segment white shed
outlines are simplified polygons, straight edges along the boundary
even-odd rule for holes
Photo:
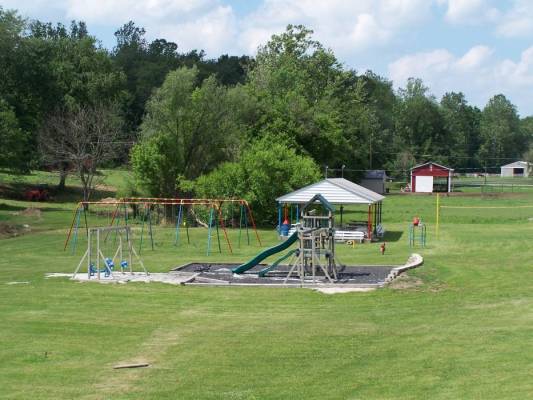
[[[517,161],[506,165],[501,166],[501,177],[528,177],[531,170],[531,163],[524,161]]]

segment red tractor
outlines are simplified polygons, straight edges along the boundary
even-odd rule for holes
[[[25,200],[30,201],[47,201],[49,198],[49,193],[47,189],[43,186],[40,186],[35,188],[29,189],[25,191],[24,196]]]

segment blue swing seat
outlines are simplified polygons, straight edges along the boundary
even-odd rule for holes
[[[106,266],[107,267],[111,270],[114,270],[115,265],[114,264],[113,260],[110,258],[105,258],[105,262]]]
[[[108,277],[111,275],[112,271],[112,269],[106,265],[103,269],[98,270],[94,264],[95,263],[90,263],[89,273],[91,277],[92,276],[96,275],[98,272],[103,273],[104,273],[104,277]]]

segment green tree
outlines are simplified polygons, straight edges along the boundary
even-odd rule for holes
[[[33,152],[31,148],[31,139],[28,132],[33,125],[27,121],[35,118],[25,114],[25,111],[32,110],[31,104],[33,99],[30,93],[23,93],[19,84],[19,78],[22,73],[20,62],[20,49],[23,43],[23,33],[27,23],[15,10],[4,10],[0,5],[0,68],[2,75],[0,82],[0,163],[1,167],[16,170],[20,172],[26,172],[30,169],[33,159]]]
[[[137,140],[136,135],[144,114],[147,102],[155,88],[160,87],[167,75],[171,71],[184,66],[191,67],[195,66],[198,70],[198,77],[199,83],[213,74],[222,85],[233,85],[244,82],[245,70],[250,62],[249,56],[238,56],[221,55],[217,60],[205,60],[205,52],[194,50],[184,54],[179,53],[177,44],[161,38],[156,39],[150,42],[146,39],[146,32],[144,28],[136,26],[131,20],[116,31],[115,35],[117,43],[112,54],[114,62],[124,71],[127,77],[127,87],[130,94],[129,102],[125,110],[129,133],[132,140]]]
[[[480,143],[480,111],[475,107],[469,106],[463,93],[448,92],[444,95],[440,103],[444,120],[444,124],[447,134],[447,139],[451,148],[451,152],[450,158],[456,169],[467,168],[474,168],[479,167],[476,157]]]
[[[95,38],[88,35],[85,24],[73,22],[69,29],[60,24],[55,25],[34,21],[29,26],[29,35],[26,40],[28,48],[40,51],[46,50],[46,55],[42,65],[47,78],[44,84],[34,82],[33,86],[38,93],[42,93],[43,103],[40,110],[41,117],[36,128],[47,123],[48,119],[61,112],[65,111],[76,112],[81,109],[89,107],[99,107],[103,104],[112,108],[127,101],[127,94],[125,87],[125,76],[113,63],[107,51],[99,46]],[[43,159],[49,165],[58,169],[60,173],[59,190],[64,188],[69,169],[77,167],[66,160],[53,160],[45,153]],[[115,148],[114,159],[120,159],[128,151]]]
[[[376,168],[384,168],[389,160],[394,157],[393,150],[390,145],[393,141],[394,131],[394,121],[393,114],[397,99],[394,93],[392,82],[376,74],[371,71],[367,71],[364,75],[359,78],[364,84],[364,90],[367,94],[365,98],[369,124],[367,124],[368,128],[368,132],[365,147],[369,149],[368,152],[369,162],[367,167],[370,169]]]
[[[529,116],[520,120],[520,127],[522,134],[529,144],[533,143],[533,116]]]
[[[329,163],[346,144],[342,133],[341,116],[336,107],[335,96],[339,86],[338,81],[343,78],[341,68],[331,51],[324,49],[322,45],[311,38],[312,32],[304,27],[289,25],[286,31],[280,35],[274,35],[266,45],[259,48],[255,65],[249,76],[249,88],[257,99],[261,114],[253,129],[254,136],[276,135],[291,142],[299,151],[309,154],[319,163]]]
[[[482,111],[480,125],[481,143],[478,155],[480,161],[483,166],[494,167],[507,162],[519,158],[525,148],[527,148],[527,137],[523,133],[520,126],[520,120],[515,107],[504,95],[500,94],[491,98],[488,103]]]
[[[237,118],[235,93],[219,85],[214,77],[207,78],[198,86],[198,70],[194,68],[181,68],[169,73],[162,86],[156,90],[148,103],[146,115],[141,127],[141,141],[133,148],[131,159],[133,169],[139,183],[154,196],[174,196],[180,193],[183,181],[195,179],[200,175],[211,170],[222,161],[230,160],[237,154],[244,128]]]
[[[197,197],[220,198],[244,198],[250,203],[259,222],[265,224],[272,223],[276,217],[275,199],[281,195],[316,181],[320,178],[320,171],[310,156],[299,155],[285,144],[272,136],[267,136],[254,142],[244,150],[238,162],[230,162],[222,164],[210,173],[199,177],[194,186]]]
[[[95,38],[88,35],[87,28],[83,22],[72,22],[70,29],[62,25],[33,21],[29,23],[13,11],[3,11],[0,7],[0,68],[4,74],[0,82],[0,96],[14,112],[21,130],[27,133],[28,138],[25,142],[26,169],[39,166],[40,160],[37,151],[37,132],[49,116],[64,108],[73,109],[105,102],[122,102],[126,93],[123,89],[124,76],[114,65],[106,50],[100,47]],[[62,171],[59,187],[64,186],[68,165],[52,163]]]
[[[29,162],[27,158],[27,148],[28,136],[26,132],[21,129],[13,109],[4,100],[0,99],[0,167],[20,172],[27,172]]]
[[[399,153],[406,151],[415,156],[418,162],[429,159],[447,164],[452,150],[444,126],[444,121],[437,102],[434,97],[428,94],[428,89],[420,79],[409,78],[405,89],[400,89],[398,100],[394,109],[395,133],[395,151]]]

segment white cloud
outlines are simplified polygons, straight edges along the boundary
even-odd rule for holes
[[[207,51],[208,55],[216,54],[222,51],[231,52],[236,52],[239,50],[235,47],[236,27],[235,17],[231,8],[224,6],[218,6],[210,12],[193,20],[178,24],[166,24],[160,27],[158,36],[172,39],[178,42],[179,46],[188,49],[200,48]]]
[[[462,56],[457,56],[445,49],[441,49],[404,56],[389,64],[389,74],[396,87],[403,86],[409,77],[421,78],[431,89],[434,94],[440,97],[447,91],[463,91],[471,102],[481,107],[495,94],[504,93],[516,104],[521,111],[527,115],[533,114],[530,98],[530,94],[533,89],[533,46],[524,50],[517,61],[509,59],[497,59],[493,54],[493,50],[486,46],[474,46]]]
[[[287,24],[303,24],[314,29],[316,38],[326,46],[331,48],[341,57],[374,47],[378,47],[391,43],[400,31],[412,28],[413,24],[423,21],[429,17],[431,10],[431,2],[424,0],[360,0],[351,2],[342,0],[319,1],[313,0],[264,0],[261,6],[254,12],[243,20],[240,41],[242,48],[249,52],[255,52],[259,43],[265,43],[272,34],[282,31]]]
[[[533,2],[529,0],[515,0],[512,7],[503,17],[501,22],[497,28],[497,32],[501,35],[507,37],[518,37],[522,36],[529,37],[533,36]]]
[[[94,22],[98,23],[104,21],[108,23],[120,23],[132,19],[139,21],[167,20],[179,17],[190,16],[196,12],[204,12],[206,7],[212,6],[213,1],[205,0],[147,0],[143,1],[127,0],[94,0],[90,1],[82,0],[66,0],[66,13],[68,18],[83,19],[89,22]]]
[[[466,54],[456,61],[456,67],[460,70],[466,71],[481,67],[489,58],[493,52],[493,50],[487,46],[480,45],[471,48]]]
[[[150,38],[163,37],[171,41],[175,41],[182,50],[202,49],[212,54],[239,50],[234,46],[236,31],[236,19],[231,7],[222,4],[217,0],[147,0],[143,1],[129,0],[67,0],[67,18],[83,19],[90,23],[100,23],[113,24],[118,26],[130,20],[135,21],[137,25],[145,27]]]
[[[486,22],[492,22],[498,19],[501,13],[496,7],[492,7],[489,0],[439,0],[436,2],[448,6],[445,15],[445,19],[452,24],[459,24],[474,25]]]
[[[362,51],[397,43],[401,34],[416,27],[431,16],[432,0],[359,0],[355,1],[337,0],[322,1],[318,0],[263,0],[250,14],[237,17],[228,0],[48,0],[36,0],[24,2],[20,5],[14,0],[3,0],[10,5],[25,8],[28,12],[39,15],[39,10],[51,5],[63,13],[59,20],[80,19],[88,22],[89,27],[100,26],[117,27],[132,19],[137,25],[145,27],[149,38],[162,37],[176,42],[182,50],[201,48],[214,55],[226,52],[247,53],[254,54],[260,44],[266,43],[272,34],[282,32],[288,24],[303,24],[314,30],[316,39],[334,50],[341,59],[348,59]]]

